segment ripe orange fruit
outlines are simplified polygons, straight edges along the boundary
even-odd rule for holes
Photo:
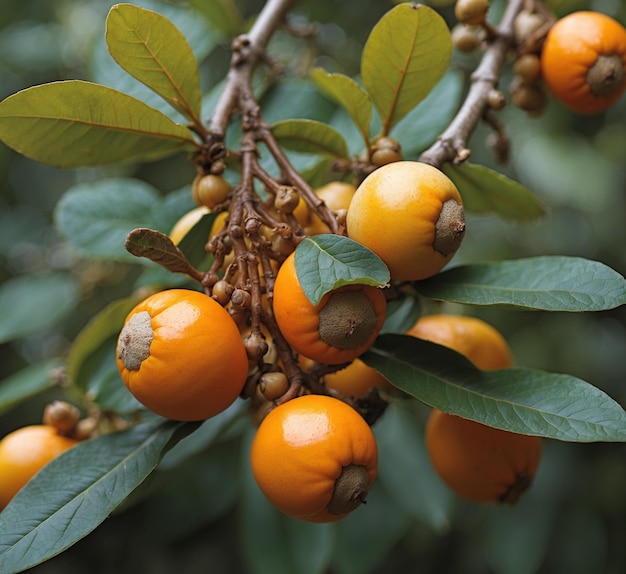
[[[137,305],[127,316],[117,344],[117,365],[123,380],[130,392],[147,408],[166,418],[188,421],[207,419],[225,410],[237,397],[243,388],[248,372],[248,360],[238,328],[226,310],[215,301],[203,293],[184,289],[171,289],[154,294]]]
[[[59,434],[55,428],[47,425],[32,425],[17,429],[4,437],[0,442],[0,509],[4,508],[18,491],[46,464],[66,450],[76,445],[78,441]]]
[[[379,373],[359,359],[354,359],[348,366],[333,373],[328,374],[324,376],[324,381],[327,387],[338,391],[347,396],[357,398],[361,398],[365,397],[371,388],[389,389],[393,387],[389,381]]]
[[[542,75],[547,85],[556,98],[573,111],[583,114],[593,114],[603,111],[617,101],[626,88],[626,30],[620,23],[606,15],[589,11],[580,11],[572,13],[557,21],[548,33],[541,53]]]
[[[315,191],[316,195],[325,202],[326,206],[330,209],[337,212],[343,210],[347,210],[356,190],[355,186],[347,182],[333,181],[319,188]],[[322,222],[318,216],[312,213],[310,221],[304,228],[306,234],[310,236],[325,233],[330,233],[330,230],[326,224]]]
[[[465,228],[462,200],[456,187],[448,177],[437,169],[425,163],[408,161],[398,161],[380,167],[365,178],[355,193],[347,213],[347,231],[349,237],[371,249],[386,263],[393,279],[411,281],[424,279],[435,274],[452,259],[462,240]]]
[[[541,437],[513,433],[491,427],[434,409],[431,414],[427,423],[425,440],[432,464],[440,478],[457,494],[467,500],[478,503],[493,503],[514,504],[532,482],[541,459]]]
[[[430,459],[437,473],[446,484],[461,497],[474,502],[483,503],[496,502],[513,504],[530,485],[540,462],[541,452],[541,438],[518,434],[498,429],[433,409],[427,423],[425,440]],[[407,333],[413,336],[446,346],[464,355],[479,368],[486,370],[509,368],[512,364],[512,357],[509,347],[504,338],[496,329],[482,320],[471,317],[441,314],[421,317]]]
[[[319,395],[305,395],[286,402],[269,412],[258,428],[251,447],[251,460],[253,475],[263,493],[276,508],[292,517],[313,522],[332,522],[343,517],[363,503],[377,472],[377,447],[375,438],[369,426],[357,412],[345,403],[335,398]]]
[[[385,297],[381,289],[364,285],[348,285],[327,293],[317,305],[313,305],[306,296],[300,284],[296,271],[294,252],[283,263],[277,273],[273,293],[273,309],[276,321],[285,339],[299,353],[323,364],[337,364],[350,361],[366,351],[374,341],[384,322],[386,307]]]
[[[493,327],[487,323],[475,317],[455,315],[436,314],[421,317],[407,334],[448,347],[464,355],[479,368],[484,370],[508,368],[512,366],[513,362],[511,351],[504,337]]]

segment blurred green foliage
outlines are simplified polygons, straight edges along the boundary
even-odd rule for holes
[[[65,553],[32,570],[37,573],[182,572],[330,572],[341,574],[380,572],[494,573],[498,574],[620,572],[626,571],[626,445],[604,444],[581,445],[548,441],[535,484],[515,508],[480,508],[455,499],[432,475],[420,438],[427,409],[415,404],[413,416],[407,418],[406,407],[394,406],[375,427],[381,447],[381,472],[366,508],[335,526],[306,526],[278,515],[260,496],[246,468],[250,428],[233,429],[216,440],[209,427],[201,444],[186,446],[191,451],[174,473],[165,463],[139,493],[92,534]],[[125,262],[85,260],[63,240],[54,224],[54,209],[67,188],[109,177],[133,177],[144,181],[166,197],[189,186],[195,170],[183,155],[148,165],[63,171],[37,164],[2,146],[0,152],[0,326],[10,316],[21,324],[20,338],[0,344],[0,381],[31,365],[35,370],[67,352],[76,335],[99,310],[132,292],[142,269]],[[509,163],[499,166],[486,143],[488,130],[480,126],[471,140],[472,160],[500,171],[533,190],[547,206],[547,215],[535,224],[516,224],[488,216],[469,216],[467,236],[454,263],[494,260],[549,254],[570,255],[603,261],[622,274],[626,273],[626,97],[606,113],[588,118],[574,116],[555,102],[536,120],[509,105],[500,115],[513,144]],[[0,99],[35,84],[61,79],[85,78],[116,85],[103,60],[103,22],[112,3],[99,0],[4,0],[0,16]],[[590,314],[559,314],[482,310],[476,313],[505,333],[519,365],[572,374],[589,381],[626,406],[626,309]],[[372,26],[394,3],[389,1],[306,0],[293,11],[294,25],[316,24],[316,40],[278,33],[269,53],[285,64],[285,74],[297,80],[313,65],[351,75],[358,74],[361,48]],[[207,115],[229,64],[228,38],[208,22],[195,22],[182,13],[176,22],[191,41],[201,65]],[[296,86],[289,107],[294,117],[327,119],[332,108],[316,93],[298,91],[298,81],[271,91],[264,107],[269,119],[280,112],[290,86]],[[0,434],[40,419],[43,404],[64,392],[56,386],[1,416]],[[626,6],[615,0],[551,0],[547,4],[559,14],[583,7],[603,11],[626,23]],[[151,0],[135,3],[171,15],[185,2]],[[189,205],[172,201],[172,210],[157,223],[164,232]],[[453,67],[469,75],[477,57],[453,54]],[[236,1],[246,20],[261,8],[261,0]],[[439,8],[450,25],[454,24],[451,6]],[[493,1],[493,15],[500,14],[503,2]],[[503,90],[511,79],[509,70],[502,79]],[[13,314],[14,306],[28,313]]]

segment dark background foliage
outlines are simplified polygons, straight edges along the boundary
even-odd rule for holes
[[[67,552],[32,570],[41,574],[85,572],[334,572],[341,574],[374,572],[553,573],[623,572],[626,568],[626,446],[613,444],[575,444],[546,441],[544,457],[534,486],[515,508],[482,508],[453,499],[432,477],[424,462],[420,426],[408,423],[400,407],[380,420],[380,444],[393,444],[369,505],[337,527],[309,527],[277,517],[258,497],[245,466],[249,426],[234,429],[174,472],[166,467],[151,478],[136,499],[128,502],[96,531]],[[54,209],[66,188],[112,175],[138,177],[167,195],[189,185],[195,171],[184,157],[123,168],[60,170],[38,164],[0,146],[0,333],[10,328],[3,322],[14,305],[24,310],[18,336],[0,340],[0,381],[28,366],[37,368],[64,354],[86,321],[107,304],[131,293],[141,271],[132,263],[86,260],[68,246],[54,226]],[[472,139],[472,160],[502,171],[530,188],[547,204],[547,215],[537,223],[522,225],[487,216],[469,216],[467,236],[455,262],[508,259],[541,254],[574,255],[602,261],[623,274],[626,270],[626,97],[611,110],[591,118],[576,117],[553,101],[541,118],[531,119],[510,105],[501,114],[513,142],[511,160],[504,166],[497,165],[485,142],[487,131],[480,127]],[[0,99],[28,86],[69,77],[91,79],[98,68],[105,16],[112,3],[98,0],[3,0],[0,16]],[[593,383],[626,406],[626,315],[623,309],[591,314],[558,314],[484,310],[475,313],[498,327],[507,336],[519,365],[572,374]],[[298,38],[280,32],[271,45],[271,55],[284,62],[286,77],[301,78],[312,64],[353,75],[358,73],[361,48],[372,26],[393,4],[388,1],[307,0],[294,11],[295,24],[317,23],[317,39]],[[224,76],[228,63],[228,39],[206,21],[183,31],[202,55],[203,91],[209,94]],[[326,117],[329,103],[297,83],[264,99],[266,114],[286,107],[309,117]],[[54,389],[0,416],[0,435],[40,419],[42,406],[63,391]],[[626,21],[626,9],[620,1],[553,1],[549,5],[560,14],[587,6]],[[414,508],[413,501],[431,497],[442,504],[430,513]],[[183,7],[184,2],[135,2],[158,11]],[[236,3],[246,18],[255,14],[263,3],[249,0]],[[476,59],[454,54],[453,67],[469,72]],[[415,467],[403,460],[401,452],[417,452]],[[418,406],[411,420],[423,421],[426,410]],[[440,11],[452,25],[452,9],[445,5]],[[493,14],[496,18],[503,4],[494,0]]]

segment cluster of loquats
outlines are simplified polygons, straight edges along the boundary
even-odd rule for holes
[[[267,175],[248,155],[241,158],[249,179],[233,187],[223,176],[227,166],[221,158],[200,165],[190,190],[197,207],[178,220],[168,235],[175,247],[206,214],[215,214],[205,250],[212,256],[209,269],[196,277],[202,289],[172,288],[149,295],[127,315],[117,343],[116,360],[123,384],[138,401],[155,414],[177,421],[202,421],[222,413],[239,398],[249,399],[257,429],[251,452],[252,471],[262,491],[275,506],[290,516],[315,522],[335,521],[363,504],[377,471],[377,446],[364,405],[398,392],[389,381],[358,358],[373,345],[384,324],[390,290],[432,277],[452,260],[465,235],[464,200],[453,182],[438,168],[426,162],[404,160],[399,142],[384,133],[368,143],[368,150],[351,169],[354,181],[332,180],[314,190],[286,184]],[[546,105],[544,85],[569,108],[581,113],[597,113],[617,101],[625,87],[626,31],[610,18],[589,12],[577,12],[555,23],[548,13],[523,9],[513,23],[515,55],[512,94],[514,104],[534,115]],[[539,437],[515,434],[434,409],[426,426],[426,446],[434,467],[444,482],[460,496],[476,503],[514,503],[533,480],[542,453]],[[344,236],[377,255],[390,272],[387,286],[352,282],[326,290],[315,303],[308,296],[295,258],[297,246],[306,238],[327,234]],[[452,348],[482,370],[509,368],[512,364],[511,353],[501,334],[479,319],[450,315],[425,315],[406,334]],[[82,438],[56,424],[20,430],[0,442],[0,462],[3,475],[16,477],[4,483],[3,505],[38,468]],[[459,23],[452,32],[454,46],[467,53],[491,42],[499,33],[487,22],[488,0],[458,0],[454,10]],[[18,460],[12,444],[21,440],[39,442],[47,456],[34,455],[32,460]],[[495,89],[489,95],[488,108],[501,109],[506,98]],[[265,191],[257,197],[251,182],[256,177]]]
[[[533,116],[541,115],[548,102],[548,93],[573,112],[586,115],[600,113],[616,103],[626,88],[626,29],[614,19],[604,14],[590,11],[573,12],[557,20],[541,3],[529,4],[515,16],[513,24],[514,46],[513,79],[509,88],[513,104]],[[459,52],[470,53],[477,49],[496,33],[487,20],[489,0],[456,0],[455,14],[459,23],[452,31],[454,45]],[[504,94],[495,90],[490,96],[489,105],[496,110],[504,107],[506,100]]]
[[[312,522],[327,522],[340,519],[364,502],[377,472],[377,445],[369,423],[353,402],[377,392],[395,392],[392,384],[358,358],[373,344],[385,320],[387,289],[356,283],[330,290],[314,305],[305,294],[296,265],[294,248],[276,251],[274,232],[295,220],[307,237],[331,230],[305,202],[285,201],[287,194],[276,193],[267,207],[275,219],[274,229],[247,234],[247,248],[254,249],[264,240],[276,257],[272,260],[273,280],[266,283],[263,266],[257,263],[262,295],[255,328],[252,307],[233,300],[240,268],[222,247],[213,251],[223,254],[221,276],[206,293],[176,288],[151,295],[130,312],[118,340],[117,363],[125,385],[138,400],[155,413],[176,420],[203,420],[222,412],[240,396],[251,399],[258,427],[251,449],[252,472],[266,498],[287,515]],[[345,235],[376,253],[389,268],[392,282],[418,281],[432,276],[451,260],[463,240],[465,227],[462,198],[453,183],[438,169],[422,162],[406,161],[386,141],[382,148],[386,158],[357,186],[336,180],[316,190],[316,195],[346,227]],[[433,465],[444,481],[462,497],[478,502],[512,502],[531,482],[539,460],[539,440],[492,428],[434,410],[428,425],[427,444]],[[476,319],[443,315],[423,317],[407,334],[436,342],[463,353],[480,368],[507,368],[511,363],[509,348],[497,331]],[[220,201],[199,201],[198,181],[209,179],[213,190],[218,176],[208,175],[194,181],[194,199],[206,210],[215,208]],[[229,222],[226,216],[213,229],[208,243],[218,245]],[[172,239],[179,241],[186,231],[184,220],[172,232]],[[228,185],[219,185],[221,202],[229,193]],[[287,344],[288,354],[277,351]]]

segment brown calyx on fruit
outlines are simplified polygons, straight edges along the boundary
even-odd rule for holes
[[[342,468],[341,474],[336,480],[332,496],[330,501],[327,506],[328,512],[335,515],[349,513],[365,502],[369,487],[369,475],[366,466],[351,464]]]
[[[510,485],[503,494],[499,497],[497,502],[500,504],[509,505],[515,505],[521,496],[531,485],[533,477],[524,473],[516,476],[516,480],[515,483]]]
[[[154,335],[151,323],[151,315],[146,311],[140,311],[134,315],[127,321],[122,330],[119,337],[117,350],[118,356],[127,370],[138,370],[142,362],[150,356],[150,348]]]
[[[372,335],[377,323],[377,318],[373,304],[362,290],[347,290],[333,293],[320,313],[319,332],[321,340],[331,346],[346,350],[356,348],[366,343]]]
[[[464,236],[465,229],[464,210],[462,205],[458,203],[452,198],[444,202],[439,216],[435,224],[435,237],[432,245],[435,250],[446,256],[450,255],[456,252],[460,245]]]
[[[619,56],[615,55],[600,55],[593,66],[590,67],[586,76],[586,81],[593,95],[603,97],[610,97],[619,91],[623,86],[625,79],[625,74],[623,61]]]

